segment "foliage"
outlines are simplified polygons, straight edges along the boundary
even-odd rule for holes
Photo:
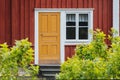
[[[106,35],[98,29],[95,31],[94,30],[94,35],[93,33],[94,38],[92,42],[87,45],[86,44],[78,45],[76,49],[76,54],[80,57],[78,58],[82,59],[85,58],[83,59],[88,59],[92,60],[96,58],[97,57],[106,58],[107,54],[107,46],[105,42],[104,43],[105,37]]]
[[[70,80],[79,79],[77,80],[82,79],[102,79],[106,78],[105,74],[106,76],[105,71],[106,65],[104,64],[104,60],[100,58],[97,58],[93,61],[88,59],[86,60],[82,59],[84,60],[78,58],[77,56],[73,56],[75,57],[71,58],[68,60],[63,64],[62,63],[61,72],[58,76],[57,74],[57,79],[64,80]]]
[[[58,79],[62,80],[66,80],[83,79],[120,79],[120,56],[119,58],[120,52],[120,37],[118,36],[111,36],[109,35],[108,37],[111,41],[111,46],[112,47],[108,48],[106,43],[105,42],[106,36],[103,32],[98,29],[97,30],[93,32],[93,37],[94,37],[93,41],[88,44],[82,44],[77,46],[76,51],[76,55],[71,58],[70,58],[65,62],[61,65],[61,72],[55,77]],[[114,31],[113,28],[112,31]]]
[[[28,43],[28,39],[22,39],[24,40],[16,41],[14,46],[10,48],[8,48],[8,45],[6,43],[2,44],[0,44],[0,72],[1,80],[17,80],[18,76],[32,76],[33,80],[34,79],[38,71],[38,66],[34,66],[30,63],[33,61],[33,49],[31,47],[32,44],[29,41]],[[21,71],[23,71],[22,75],[21,72]]]
[[[107,69],[107,72],[110,78],[111,77],[113,79],[120,79],[120,56],[119,58],[120,54],[120,37],[118,36],[116,36],[112,37],[114,36],[109,36],[109,38],[112,42],[111,47],[109,50],[109,54],[111,55],[108,56],[109,60],[109,65],[107,67],[108,71]],[[114,34],[118,33],[117,32],[116,33],[113,29],[112,31],[115,32]]]

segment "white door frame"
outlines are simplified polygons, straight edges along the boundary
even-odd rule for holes
[[[39,54],[38,41],[39,38],[38,33],[39,33],[38,30],[38,16],[39,12],[60,12],[60,63],[63,63],[64,61],[64,55],[65,57],[64,52],[65,54],[64,50],[65,52],[64,47],[64,41],[63,37],[64,33],[63,35],[64,31],[63,28],[64,30],[63,26],[64,27],[63,21],[65,21],[61,18],[64,16],[64,12],[61,12],[56,10],[52,10],[40,9],[35,9],[35,62],[33,63],[38,64],[40,63],[38,63],[39,61]]]

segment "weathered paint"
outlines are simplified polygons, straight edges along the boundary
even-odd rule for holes
[[[7,42],[10,46],[13,45],[15,40],[23,39],[24,38],[28,37],[29,39],[33,44],[34,46],[34,8],[94,8],[94,22],[93,20],[94,27],[94,31],[97,28],[99,28],[105,32],[107,35],[109,32],[110,28],[111,28],[113,23],[112,22],[112,4],[113,0],[0,0],[0,6],[1,4],[0,11],[0,43]],[[71,57],[71,53],[72,55],[74,54],[68,51],[71,51],[71,49],[72,45],[70,46],[66,46],[65,49],[65,55]],[[107,39],[106,42],[108,43]]]

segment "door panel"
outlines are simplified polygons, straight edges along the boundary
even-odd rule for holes
[[[59,64],[60,62],[60,13],[54,12],[52,13],[51,11],[50,13],[46,12],[42,12],[40,13],[39,14],[39,64]]]

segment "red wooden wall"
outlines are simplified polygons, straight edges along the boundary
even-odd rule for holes
[[[34,8],[94,8],[94,29],[99,28],[103,30],[106,34],[108,34],[110,29],[112,26],[112,0],[0,0],[0,43],[7,42],[10,46],[13,45],[15,40],[23,39],[24,38],[28,37],[29,39],[33,44],[34,46]],[[74,52],[73,51],[75,47],[74,45],[70,46],[66,45],[65,47],[66,57],[68,56],[71,57]]]

